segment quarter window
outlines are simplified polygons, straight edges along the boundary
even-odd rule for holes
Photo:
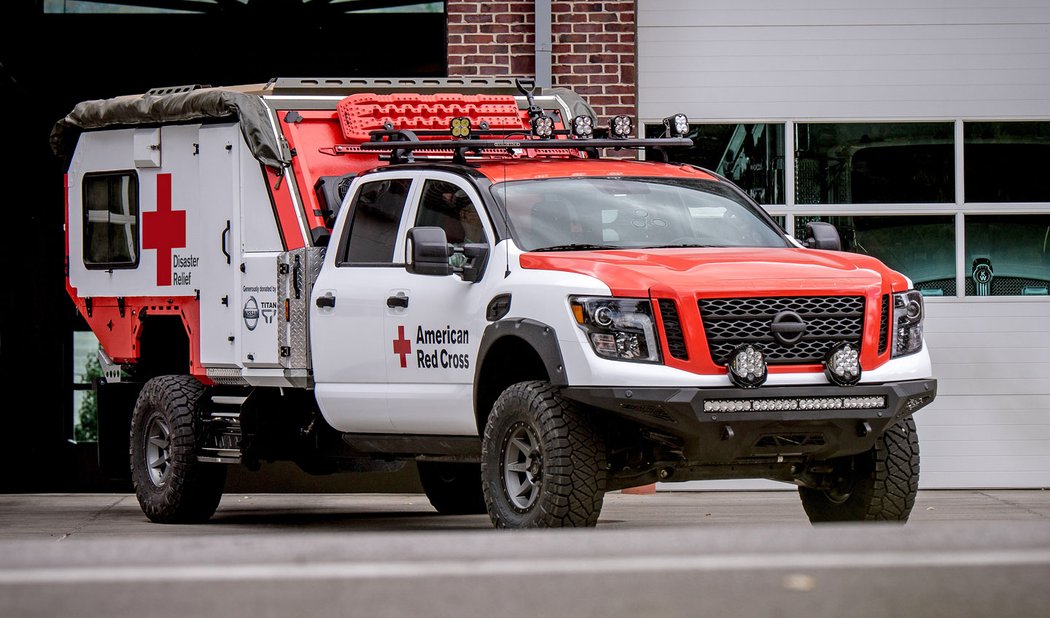
[[[83,178],[83,259],[87,268],[133,268],[138,265],[139,249],[139,201],[137,176],[131,172],[88,174]]]

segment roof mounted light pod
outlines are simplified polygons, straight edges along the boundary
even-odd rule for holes
[[[668,117],[663,120],[665,131],[665,137],[684,137],[688,134],[690,129],[687,115],[679,113]]]
[[[579,115],[574,118],[572,124],[572,133],[575,138],[582,139],[588,139],[593,138],[595,121],[593,117],[589,115]]]
[[[628,139],[633,131],[633,121],[631,117],[626,115],[615,115],[610,121],[610,136],[617,139]]]

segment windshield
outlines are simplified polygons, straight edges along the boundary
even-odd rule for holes
[[[491,192],[507,213],[512,236],[520,248],[526,251],[656,248],[662,247],[789,247],[781,231],[757,212],[757,208],[722,183],[703,180],[668,178],[583,178],[579,177],[505,182],[491,186]]]

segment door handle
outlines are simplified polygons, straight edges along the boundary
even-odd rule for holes
[[[227,242],[231,229],[231,221],[227,219],[226,226],[221,235],[221,252],[225,255],[227,264],[231,264],[231,255],[227,249]]]
[[[326,294],[326,295],[318,297],[315,302],[317,307],[322,308],[334,308],[336,305],[336,297],[330,294]]]
[[[404,295],[389,296],[386,303],[389,308],[407,308],[409,303],[409,297]]]

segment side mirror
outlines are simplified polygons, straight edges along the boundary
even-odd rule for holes
[[[406,264],[407,271],[416,274],[440,276],[446,276],[453,273],[453,268],[449,262],[451,251],[444,229],[437,227],[415,227],[408,231],[406,239],[406,252],[411,259]]]
[[[462,268],[462,277],[464,281],[475,282],[481,280],[489,257],[489,245],[485,243],[468,243],[463,245],[463,255],[466,260],[466,264]]]
[[[841,239],[837,230],[832,224],[824,222],[811,222],[806,224],[806,237],[802,244],[806,247],[825,250],[842,251]]]

